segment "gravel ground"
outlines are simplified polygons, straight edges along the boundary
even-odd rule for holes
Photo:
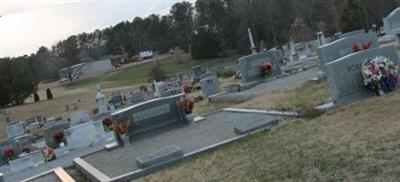
[[[138,137],[133,143],[122,148],[118,148],[111,151],[104,151],[87,156],[83,158],[86,161],[108,176],[111,177],[115,177],[138,169],[135,160],[136,156],[148,153],[148,152],[160,149],[169,145],[175,145],[181,148],[186,153],[232,138],[237,136],[234,132],[234,127],[242,122],[251,122],[255,120],[266,119],[270,118],[269,116],[260,114],[239,113],[221,112],[209,116],[206,120],[182,126],[178,126],[168,130],[169,131],[159,131]]]
[[[315,68],[302,72],[300,72],[289,76],[283,77],[267,82],[261,83],[250,89],[243,91],[244,92],[231,93],[220,95],[213,97],[212,100],[214,102],[242,102],[247,101],[254,98],[258,96],[264,95],[265,93],[285,89],[291,86],[295,86],[300,85],[306,82],[310,79],[317,76],[319,69],[320,68]]]

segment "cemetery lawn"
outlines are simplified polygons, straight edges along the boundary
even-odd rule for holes
[[[222,58],[213,59],[195,60],[192,59],[190,54],[181,53],[179,58],[175,55],[160,56],[152,59],[151,61],[147,61],[143,64],[139,64],[96,77],[80,80],[75,81],[64,86],[68,89],[74,89],[78,88],[92,85],[101,84],[102,88],[108,88],[124,86],[133,85],[139,85],[145,83],[149,83],[150,78],[149,73],[151,69],[154,65],[154,61],[158,60],[162,68],[165,72],[167,76],[173,76],[179,73],[181,74],[189,72],[193,66],[200,65],[204,68],[213,68],[224,65],[229,65],[235,63],[238,59],[240,55],[234,55]]]
[[[278,127],[271,130],[258,133],[236,142],[224,146],[214,151],[205,153],[189,161],[181,163],[152,175],[139,179],[139,181],[265,181],[397,181],[400,177],[400,124],[399,120],[400,94],[399,90],[384,97],[374,97],[328,112],[321,116],[311,120],[299,119],[281,122]],[[276,93],[269,96],[261,97],[266,101],[272,102],[267,106],[276,106],[278,101],[284,106],[288,106],[292,103],[294,108],[299,108],[303,106],[295,106],[297,102],[303,102],[308,104],[317,103],[325,98],[326,91],[308,90],[312,92],[297,93],[308,98],[314,101],[289,101],[300,99],[294,95],[289,95],[291,99],[278,99],[286,93]],[[249,106],[257,107],[257,101],[248,101]],[[323,90],[327,89],[322,83],[310,87],[319,87]],[[293,91],[299,91],[294,87]],[[259,107],[266,107],[266,104]]]

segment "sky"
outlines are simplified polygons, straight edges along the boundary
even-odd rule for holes
[[[41,46],[50,47],[59,41],[65,39],[69,36],[84,32],[90,32],[99,29],[105,28],[127,20],[131,21],[137,16],[145,17],[151,14],[159,14],[163,15],[168,14],[170,9],[173,4],[183,0],[0,0],[0,57],[15,57],[33,53]],[[193,3],[195,0],[186,0]]]

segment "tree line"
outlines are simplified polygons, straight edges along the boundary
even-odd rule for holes
[[[26,98],[36,91],[38,82],[45,80],[54,80],[58,78],[58,72],[61,68],[90,60],[95,60],[108,55],[121,55],[125,57],[131,57],[141,51],[152,50],[162,54],[172,50],[176,47],[191,53],[194,59],[211,58],[227,55],[226,50],[236,50],[241,54],[246,54],[250,52],[250,47],[246,29],[251,28],[255,42],[258,47],[273,47],[281,45],[292,39],[296,42],[310,40],[316,38],[316,32],[323,31],[328,36],[340,31],[345,32],[358,29],[370,29],[374,23],[379,27],[383,25],[382,18],[394,9],[400,5],[400,0],[388,0],[382,1],[368,0],[235,0],[198,0],[193,4],[185,1],[174,4],[171,8],[169,14],[161,16],[154,14],[144,17],[136,17],[131,21],[125,21],[101,30],[73,35],[57,43],[50,48],[40,47],[36,53],[13,58],[0,58],[0,106],[4,107],[10,104],[22,104]]]

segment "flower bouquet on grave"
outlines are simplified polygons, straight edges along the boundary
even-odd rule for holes
[[[13,148],[9,148],[5,150],[4,153],[4,157],[9,161],[13,159],[14,155],[14,149]]]
[[[121,138],[124,143],[129,143],[129,137],[128,133],[129,129],[129,124],[130,122],[128,121],[126,121],[115,125],[116,129],[116,130],[118,134]]]
[[[185,98],[183,99],[177,103],[178,107],[186,114],[189,115],[187,114],[191,114],[194,107],[194,102],[188,99]]]
[[[113,129],[112,122],[110,118],[104,118],[102,121],[104,128],[105,131],[108,132],[112,131]]]
[[[59,144],[60,143],[64,141],[64,133],[61,131],[57,132],[53,137],[54,141]]]
[[[368,59],[363,62],[362,67],[362,72],[365,86],[379,95],[383,95],[392,91],[395,89],[399,80],[398,71],[398,67],[394,65],[394,63],[387,58],[383,56],[379,56],[372,59]]]
[[[263,77],[266,78],[270,77],[272,74],[273,65],[272,62],[266,62],[268,63],[264,63],[260,66],[260,70],[261,72]]]
[[[370,42],[364,43],[359,45],[354,43],[352,44],[352,48],[353,52],[357,52],[369,49],[372,47],[372,41],[368,41]]]

